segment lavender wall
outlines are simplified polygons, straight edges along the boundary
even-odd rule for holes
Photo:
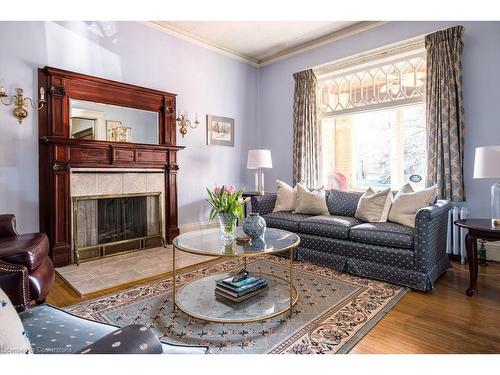
[[[23,87],[27,95],[32,96],[37,84],[36,69],[46,65],[171,92],[178,93],[178,109],[189,112],[191,119],[197,111],[202,125],[196,130],[190,129],[185,139],[178,137],[178,143],[188,147],[179,154],[179,213],[181,224],[206,221],[208,217],[208,208],[205,200],[204,186],[227,183],[242,185],[252,182],[252,175],[245,168],[247,150],[258,145],[257,108],[258,70],[250,65],[193,44],[143,24],[134,22],[0,22],[0,48],[2,55],[0,62],[0,78],[4,79],[9,93],[17,87]],[[21,232],[38,230],[38,142],[37,115],[32,113],[20,126],[10,113],[10,109],[0,104],[0,213],[14,213],[18,218],[18,227]],[[235,147],[207,146],[205,142],[205,113],[235,118]]]
[[[274,168],[266,171],[267,186],[271,187],[272,181],[277,178],[292,183],[292,129],[293,73],[341,58],[367,51],[441,29],[460,24],[465,26],[463,66],[463,78],[466,126],[465,145],[465,180],[467,199],[472,215],[478,217],[489,217],[489,190],[494,181],[490,180],[476,180],[472,179],[473,171],[474,147],[500,143],[500,112],[496,90],[500,85],[500,76],[497,71],[500,64],[500,22],[391,22],[370,30],[317,48],[261,68],[259,76],[259,122],[261,129],[260,139],[262,147],[272,150]]]
[[[36,83],[36,68],[47,65],[153,88],[178,93],[178,110],[188,110],[192,118],[197,111],[202,123],[199,129],[190,130],[185,140],[179,137],[178,143],[188,147],[180,153],[179,200],[181,224],[207,221],[204,187],[224,183],[253,187],[253,174],[245,169],[246,151],[259,146],[272,149],[274,168],[265,172],[268,189],[276,178],[292,182],[292,124],[293,72],[373,49],[460,23],[465,26],[464,72],[464,88],[466,119],[465,171],[468,200],[473,215],[487,217],[489,213],[489,188],[493,181],[472,179],[474,146],[500,144],[500,130],[497,99],[494,89],[500,86],[500,76],[497,72],[500,61],[500,22],[393,22],[257,69],[242,62],[190,43],[140,23],[130,22],[0,22],[0,49],[4,52],[0,61],[0,78],[4,79],[10,93],[17,87],[23,87],[28,96],[32,96]],[[18,216],[19,230],[23,232],[38,230],[38,151],[37,116],[32,113],[20,126],[11,115],[10,108],[0,105],[0,213],[12,212]],[[206,113],[236,118],[236,139],[234,148],[205,146],[205,118]]]

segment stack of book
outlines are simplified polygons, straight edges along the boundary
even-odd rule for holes
[[[217,299],[226,302],[237,303],[248,299],[262,292],[268,285],[266,280],[249,274],[243,279],[239,281],[233,282],[234,276],[230,276],[224,279],[216,281],[216,285],[215,294]]]

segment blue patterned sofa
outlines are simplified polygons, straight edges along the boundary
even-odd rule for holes
[[[423,208],[417,212],[415,229],[392,222],[380,223],[364,223],[354,217],[361,193],[333,189],[326,192],[325,196],[330,216],[318,216],[298,214],[291,212],[272,212],[276,201],[276,194],[252,197],[252,211],[257,212],[263,216],[268,226],[291,231],[298,234],[302,240],[297,252],[297,259],[310,261],[317,264],[325,265],[337,270],[357,275],[386,281],[406,286],[423,291],[431,290],[439,276],[451,266],[445,251],[448,212],[451,206],[450,202],[438,200],[432,206]]]
[[[85,353],[94,354],[98,353],[113,354],[134,354],[141,353],[154,354],[153,346],[156,340],[159,347],[159,352],[165,354],[203,354],[208,353],[208,348],[204,346],[179,345],[158,340],[157,334],[151,332],[151,328],[147,330],[138,324],[121,328],[113,325],[80,317],[48,304],[44,304],[19,313],[23,325],[32,347],[33,353],[38,354],[62,354]],[[121,345],[115,348],[112,344],[120,341]],[[142,339],[141,335],[150,335]],[[140,329],[134,332],[136,326]],[[2,330],[0,323],[0,335]]]

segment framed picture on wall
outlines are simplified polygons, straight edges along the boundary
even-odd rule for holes
[[[234,119],[220,116],[206,115],[207,126],[207,145],[217,145],[234,147]]]

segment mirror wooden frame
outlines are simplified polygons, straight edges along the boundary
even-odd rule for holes
[[[170,93],[49,67],[38,70],[38,84],[47,90],[47,104],[39,113],[39,193],[40,231],[48,235],[50,243],[50,256],[57,267],[71,264],[71,214],[70,173],[72,168],[150,168],[163,170],[165,177],[165,229],[166,241],[170,243],[179,233],[177,207],[177,174],[178,168],[176,152],[184,148],[176,145],[176,94]],[[157,112],[159,120],[159,145],[75,139],[70,138],[70,98],[133,108]]]

